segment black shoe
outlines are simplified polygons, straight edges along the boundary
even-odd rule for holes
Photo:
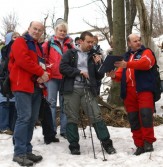
[[[141,154],[145,152],[143,147],[137,147],[136,151],[135,151],[134,155],[136,155],[136,156]]]
[[[59,139],[55,137],[48,139],[44,139],[44,142],[47,144],[49,144],[53,142],[59,142]]]
[[[7,130],[1,130],[0,133],[2,134],[13,135],[13,132],[9,129],[5,129]]]
[[[154,151],[154,149],[152,143],[150,143],[146,141],[144,141],[144,151],[146,152],[150,152]]]
[[[18,163],[19,165],[24,166],[33,166],[33,161],[30,160],[26,157],[28,156],[14,156],[13,159],[13,161]]]
[[[52,142],[59,142],[59,139],[55,137],[52,139]]]
[[[113,146],[109,146],[106,148],[104,148],[108,154],[115,154],[116,152],[115,148]]]
[[[27,158],[32,161],[37,163],[38,162],[42,160],[44,158],[40,155],[36,155],[32,153],[27,153]]]
[[[103,148],[105,149],[108,154],[115,154],[116,152],[115,148],[113,147],[112,140],[111,139],[107,139],[107,140],[102,141]]]
[[[70,143],[69,148],[70,150],[72,155],[80,155],[80,144],[79,146],[78,142],[72,142],[74,143]]]
[[[75,148],[71,150],[71,154],[74,155],[80,155],[80,150],[76,148]]]
[[[60,134],[63,138],[67,139],[67,137],[66,133],[62,133]]]

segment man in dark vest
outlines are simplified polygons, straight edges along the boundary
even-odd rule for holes
[[[107,75],[117,82],[121,82],[121,97],[124,101],[124,103],[128,116],[129,122],[131,127],[131,131],[133,135],[134,144],[135,144],[137,148],[134,154],[139,155],[145,152],[150,152],[154,150],[152,143],[156,141],[156,138],[154,137],[153,118],[154,106],[153,93],[156,85],[154,83],[154,76],[151,70],[155,63],[155,58],[152,53],[150,49],[146,49],[141,43],[141,37],[135,34],[130,34],[127,40],[129,48],[130,48],[128,52],[126,52],[124,56],[124,60],[116,62],[114,65],[118,67],[117,71],[112,71],[107,73]]]

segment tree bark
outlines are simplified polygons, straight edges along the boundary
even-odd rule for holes
[[[139,14],[140,26],[140,30],[142,39],[142,43],[146,46],[144,47],[151,47],[151,38],[152,34],[151,34],[149,22],[148,20],[146,8],[143,0],[135,0],[136,6]]]
[[[69,9],[68,0],[64,0],[64,21],[68,23],[68,19]]]
[[[114,54],[116,55],[120,55],[124,53],[125,51],[125,23],[124,6],[124,0],[113,0],[113,46]]]
[[[136,14],[137,11],[136,8],[135,0],[125,0],[126,4],[126,39],[132,32],[132,30]]]
[[[113,26],[112,13],[112,1],[111,0],[107,0],[107,10],[106,8],[107,19],[110,31],[110,37],[114,36],[113,35]]]
[[[125,51],[125,22],[124,5],[124,0],[113,0],[113,54],[116,55],[122,55]],[[118,106],[122,105],[122,101],[120,97],[120,87],[118,83],[115,83],[113,80],[110,91],[111,91],[111,95],[109,99],[110,99],[109,102]]]

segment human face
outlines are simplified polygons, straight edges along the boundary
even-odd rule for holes
[[[28,28],[28,32],[31,37],[35,40],[38,41],[43,33],[44,29],[44,25],[43,27],[42,23],[38,22],[32,22],[31,26]]]
[[[94,38],[94,45],[97,45],[98,44],[98,40],[95,36]]]
[[[61,40],[62,40],[66,37],[67,33],[67,31],[65,27],[61,26],[57,28],[56,31],[56,37]]]
[[[17,33],[12,36],[12,40],[16,40],[16,37],[17,39],[20,35]]]
[[[83,52],[87,52],[91,50],[93,46],[94,40],[94,38],[90,36],[85,36],[85,39],[80,41],[80,47]]]
[[[130,38],[130,42],[129,40],[128,45],[130,47],[132,51],[136,51],[141,48],[142,43],[141,42],[141,38],[140,37],[136,35],[132,35]]]

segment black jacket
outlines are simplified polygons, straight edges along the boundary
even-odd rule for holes
[[[63,76],[63,82],[61,90],[64,92],[62,93],[71,93],[73,90],[75,77],[78,75],[80,75],[80,71],[81,70],[77,69],[78,56],[77,51],[76,49],[70,49],[64,54],[60,64],[60,71]],[[92,52],[88,53],[88,72],[89,76],[90,86],[92,92],[96,97],[97,93],[97,80],[99,80],[103,78],[105,76],[102,74],[98,73],[98,69],[100,66],[100,64],[95,64],[91,53]]]

